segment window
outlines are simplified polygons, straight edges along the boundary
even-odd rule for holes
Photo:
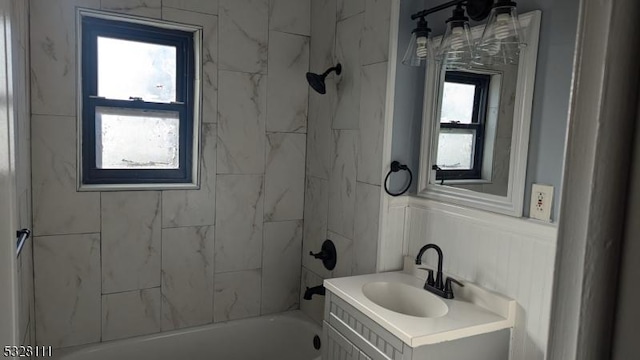
[[[437,180],[467,179],[481,179],[481,174],[484,143],[484,128],[489,87],[491,76],[489,75],[464,72],[446,72],[441,106],[440,125],[440,131],[438,143],[437,162],[435,167]]]
[[[82,149],[82,185],[107,184],[193,184],[195,157],[194,150],[194,129],[197,125],[194,99],[196,92],[195,83],[194,32],[165,28],[130,22],[87,16],[82,16]]]

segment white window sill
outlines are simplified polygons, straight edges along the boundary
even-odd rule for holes
[[[147,190],[151,191],[168,190],[196,190],[200,189],[200,185],[193,183],[159,183],[157,184],[82,184],[76,189],[80,192],[107,191],[142,191]]]

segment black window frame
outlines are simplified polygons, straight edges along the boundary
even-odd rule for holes
[[[195,53],[193,32],[165,28],[138,23],[87,16],[83,16],[82,21],[82,151],[82,185],[184,184],[193,183],[193,171],[195,111],[194,107],[195,85]],[[179,117],[179,167],[175,169],[101,169],[97,167],[96,140],[96,107],[135,110],[164,111],[178,112]],[[127,100],[99,97],[97,92],[98,84],[97,41],[98,37],[106,37],[132,41],[171,46],[176,47],[176,101],[168,103],[149,102],[142,99],[134,98]]]
[[[491,75],[457,71],[447,71],[445,75],[445,82],[475,85],[475,90],[471,123],[451,122],[444,123],[440,122],[440,129],[454,130],[464,130],[471,131],[474,135],[474,143],[473,164],[471,169],[460,170],[452,169],[442,169],[439,165],[434,167],[436,171],[436,180],[449,180],[482,179],[482,166],[484,146],[485,125]]]

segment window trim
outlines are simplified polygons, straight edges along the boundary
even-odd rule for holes
[[[472,169],[464,170],[447,170],[437,167],[433,167],[436,172],[436,180],[442,181],[447,180],[476,180],[482,178],[482,169],[484,145],[484,133],[486,121],[487,104],[490,89],[491,75],[484,74],[454,71],[447,71],[445,77],[445,83],[449,82],[474,85],[475,89],[472,118],[470,124],[462,123],[439,123],[440,130],[444,129],[453,130],[469,130],[473,132],[474,136],[474,142],[473,165]]]
[[[200,160],[201,88],[201,55],[202,27],[174,23],[131,16],[84,9],[77,9],[78,80],[77,84],[78,114],[77,118],[78,144],[77,181],[79,191],[140,190],[199,189]],[[98,169],[102,174],[98,182],[87,180],[87,176],[95,175],[95,135],[95,115],[88,114],[98,106],[132,109],[166,110],[179,112],[180,117],[191,115],[191,121],[180,121],[180,164],[185,163],[181,169]],[[178,42],[177,37],[181,36],[183,47],[178,47],[177,51],[185,51],[184,56],[177,56],[184,59],[184,63],[176,64],[177,69],[186,68],[185,75],[177,74],[176,95],[176,102],[168,103],[147,102],[136,100],[106,99],[93,95],[97,93],[97,65],[91,80],[84,77],[85,66],[92,66],[84,61],[85,49],[93,50],[88,61],[97,61],[96,41],[93,41],[93,48],[86,42],[92,35],[95,40],[97,33],[128,40],[149,42],[173,46]],[[116,35],[83,27],[84,21],[94,22],[100,25],[105,24],[115,25]],[[140,33],[117,36],[119,32],[123,32],[133,28],[145,34],[164,34],[172,32],[179,36],[143,37]],[[193,79],[193,86],[186,86],[190,75]],[[84,94],[85,87],[89,87],[91,91]]]

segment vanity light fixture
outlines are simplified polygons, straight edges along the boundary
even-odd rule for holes
[[[403,65],[414,66],[419,66],[423,65],[433,57],[433,52],[432,43],[429,35],[431,31],[424,17],[420,17],[416,27],[412,32],[410,41],[402,61]]]
[[[474,56],[473,51],[472,40],[469,23],[469,18],[465,16],[465,11],[461,4],[458,4],[454,10],[452,16],[446,21],[447,25],[447,29],[444,36],[441,41],[436,57],[437,60],[441,61],[446,70],[451,70],[464,69],[468,68],[470,63]]]
[[[410,16],[412,20],[419,19],[417,26],[412,32],[411,38],[403,59],[402,63],[409,66],[422,66],[429,60],[433,53],[433,47],[429,38],[429,30],[425,16],[456,5],[452,17],[447,20],[447,30],[433,59],[443,62],[444,66],[449,69],[458,69],[467,68],[471,65],[514,64],[518,62],[520,50],[524,45],[516,9],[516,3],[510,0],[485,0],[452,0],[437,6],[418,12]],[[468,17],[475,21],[480,21],[490,17],[479,43],[474,48],[465,9]]]
[[[516,9],[516,3],[509,0],[497,0],[491,11],[488,21],[480,41],[477,46],[473,63],[482,65],[503,64],[518,64],[520,51],[526,44],[523,39]]]

